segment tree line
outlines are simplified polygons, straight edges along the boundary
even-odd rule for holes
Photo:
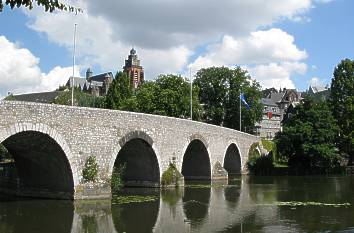
[[[209,67],[211,68],[202,69],[197,72],[192,86],[192,115],[193,120],[200,121],[239,130],[240,96],[241,91],[249,104],[249,108],[241,104],[242,130],[252,134],[255,130],[255,123],[260,121],[262,117],[262,106],[260,102],[261,94],[261,88],[260,84],[251,78],[247,71],[238,67],[234,68],[220,67]],[[154,80],[144,82],[135,89],[132,88],[129,78],[125,72],[119,71],[116,74],[105,97],[94,97],[76,88],[74,92],[75,105],[79,106],[94,107],[137,112],[167,116],[186,119],[190,119],[191,115],[190,110],[190,94],[191,90],[189,81],[185,78],[179,75],[167,74],[160,75]],[[71,105],[71,93],[67,92],[63,92],[53,103]]]
[[[305,173],[309,171],[328,172],[336,170],[343,164],[343,159],[348,161],[344,163],[352,164],[354,154],[353,149],[354,142],[353,137],[354,73],[354,61],[347,59],[342,61],[335,67],[330,90],[330,95],[328,99],[313,99],[309,96],[305,96],[302,102],[294,107],[289,108],[283,120],[283,130],[277,134],[274,140],[275,144],[273,155],[276,161],[286,162],[289,167],[296,169],[300,173]],[[241,103],[242,131],[249,133],[255,133],[255,123],[261,121],[263,107],[261,103],[262,93],[260,84],[251,77],[246,70],[239,67],[232,68],[224,67],[210,67],[198,71],[195,76],[192,89],[193,120],[195,120],[239,130],[240,93],[244,93],[250,108]],[[154,80],[144,82],[136,89],[132,88],[126,72],[117,72],[106,97],[93,97],[78,90],[75,95],[75,100],[78,106],[91,106],[161,115],[186,119],[190,118],[190,84],[187,79],[177,75],[168,74],[160,75]],[[69,92],[65,92],[66,98],[60,97],[55,102],[60,104],[71,104]]]
[[[310,173],[324,173],[337,172],[342,165],[352,165],[354,153],[354,60],[344,59],[335,67],[332,79],[329,98],[325,100],[316,100],[307,95],[303,102],[294,108],[290,108],[287,113],[287,117],[283,122],[283,130],[276,135],[275,140],[277,155],[279,160],[285,160],[290,168],[301,174]]]

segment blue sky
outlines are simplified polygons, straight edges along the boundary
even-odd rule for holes
[[[353,12],[354,6],[354,1],[348,0],[339,0],[331,2],[330,4],[324,4],[311,10],[309,17],[310,21],[301,23],[291,22],[287,21],[274,25],[295,36],[297,46],[306,49],[308,56],[307,62],[310,66],[314,65],[315,69],[310,67],[307,73],[303,76],[293,77],[297,88],[303,89],[307,87],[308,77],[318,77],[323,84],[330,84],[334,68],[341,60],[347,58],[354,59],[354,16]]]
[[[0,55],[4,59],[0,69],[0,96],[4,96],[7,92],[20,93],[40,91],[49,91],[64,83],[72,73],[72,39],[74,22],[78,23],[77,44],[77,61],[76,74],[84,75],[87,68],[92,67],[95,73],[110,71],[114,72],[121,69],[132,45],[136,48],[148,79],[154,79],[159,73],[175,73],[187,75],[190,67],[194,74],[199,68],[211,66],[231,66],[239,65],[248,70],[253,78],[257,79],[264,87],[285,87],[306,90],[311,83],[329,85],[335,65],[345,58],[354,59],[354,13],[354,1],[348,0],[285,0],[280,2],[275,0],[263,1],[259,0],[249,1],[224,1],[223,4],[215,5],[214,1],[201,1],[173,0],[169,1],[153,0],[148,4],[137,1],[119,1],[107,0],[104,5],[92,0],[69,2],[84,9],[84,13],[76,16],[67,12],[46,13],[40,7],[30,11],[25,9],[10,10],[6,8],[0,14]],[[125,11],[120,9],[135,9]]]

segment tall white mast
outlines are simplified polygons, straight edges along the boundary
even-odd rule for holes
[[[193,92],[192,82],[191,67],[190,69],[190,117],[192,121],[193,119],[193,112],[192,114],[193,108],[192,104],[193,98],[192,100],[193,96],[192,90]]]
[[[71,99],[71,104],[73,107],[74,103],[74,85],[75,69],[75,58],[76,42],[76,31],[77,25],[75,22],[74,27],[74,31],[73,48],[73,60],[72,73],[73,71],[72,78],[72,82]]]

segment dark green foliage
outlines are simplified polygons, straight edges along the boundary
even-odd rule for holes
[[[247,163],[248,168],[251,174],[258,175],[271,175],[274,169],[273,159],[272,156],[265,155],[263,156],[255,157],[251,157]]]
[[[120,191],[123,187],[124,186],[123,177],[125,170],[125,164],[123,165],[115,166],[113,170],[111,181],[111,187],[112,193],[116,193]]]
[[[330,102],[334,118],[335,118],[337,122],[340,129],[340,135],[337,141],[340,151],[344,156],[349,158],[349,164],[352,164],[354,153],[354,60],[346,59],[340,62],[337,66],[334,71],[333,77],[331,85]]]
[[[232,69],[225,67],[210,67],[212,68],[202,69],[198,71],[194,84],[199,87],[199,98],[200,102],[204,107],[204,113],[202,117],[202,120],[208,123],[219,125],[235,129],[239,129],[239,98],[240,92],[244,93],[247,101],[250,106],[249,111],[242,103],[242,131],[253,133],[255,122],[261,121],[262,115],[262,106],[260,103],[260,99],[262,95],[261,89],[259,83],[251,80],[251,78],[247,72],[239,67]]]
[[[261,156],[258,149],[259,145],[258,143],[255,143],[251,145],[249,152],[249,158],[247,162],[247,166],[251,174],[260,175],[271,175],[274,168],[273,160],[272,156],[269,155],[265,156]]]
[[[302,174],[306,174],[314,172],[325,173],[331,172],[340,166],[340,158],[335,143],[336,138],[338,134],[338,128],[329,108],[325,102],[315,102],[308,98],[303,104],[300,104],[293,109],[291,118],[287,119],[284,123],[283,127],[283,131],[278,133],[275,138],[278,155],[288,158],[288,165],[298,173]]]
[[[12,94],[7,96],[4,98],[4,100],[11,101],[15,100],[14,96]]]
[[[174,164],[170,163],[168,168],[167,170],[163,172],[161,179],[161,186],[164,187],[174,185],[172,186],[178,187],[180,179],[182,178],[182,174],[178,171]]]
[[[34,5],[36,5],[44,7],[45,11],[53,12],[55,10],[63,10],[71,12],[82,12],[82,9],[71,6],[70,5],[61,3],[59,0],[0,0],[0,13],[3,9],[4,5],[8,5],[12,9],[15,7],[19,8],[20,7],[24,7],[30,9],[32,9]]]
[[[136,93],[137,105],[140,112],[162,115],[181,118],[190,118],[190,84],[181,77],[176,75],[170,75],[161,75],[154,81],[146,82],[138,88]],[[193,120],[199,120],[201,113],[201,107],[198,100],[198,87],[193,87],[193,97],[192,101],[193,107]]]
[[[130,83],[129,79],[126,73],[124,72],[117,72],[117,73],[110,87],[106,96],[105,103],[105,107],[109,109],[123,110],[127,110],[131,107],[130,106],[134,100],[132,99],[133,95],[133,90]]]
[[[260,155],[259,147],[259,143],[253,143],[250,148],[248,153],[248,157],[250,158],[255,157],[259,157]]]
[[[104,106],[104,97],[96,97],[84,92],[79,88],[74,88],[74,106],[86,107],[103,108]],[[67,89],[67,90],[61,92],[57,98],[53,101],[54,104],[67,105],[71,105],[71,99],[72,93],[71,95],[71,90]]]
[[[82,170],[82,174],[84,181],[85,182],[94,182],[97,180],[98,172],[98,165],[96,161],[96,157],[94,156],[89,156],[86,161],[84,167],[83,172]]]

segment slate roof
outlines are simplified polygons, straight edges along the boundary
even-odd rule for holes
[[[88,85],[87,82],[87,80],[83,78],[78,77],[74,77],[74,86],[76,87],[80,87],[81,91],[82,89],[83,91],[85,84]],[[72,85],[71,86],[72,80],[71,82],[72,78],[73,77],[70,77],[67,82],[66,85],[67,86],[71,87]]]
[[[262,97],[261,102],[263,105],[272,106],[277,106],[277,105],[272,99],[268,98],[263,98]]]
[[[93,81],[99,82],[103,82],[106,78],[108,76],[112,78],[113,78],[113,76],[112,72],[105,72],[107,73],[103,73],[101,74],[95,75],[89,78]]]
[[[311,91],[314,93],[316,93],[321,92],[326,90],[327,89],[323,86],[312,86],[312,85],[308,88],[313,90]]]
[[[11,100],[20,101],[34,102],[43,103],[52,103],[54,99],[56,99],[61,92],[59,91],[53,91],[51,92],[32,93],[27,94],[15,95],[14,95],[10,97]]]
[[[107,72],[101,74],[95,75],[91,77],[90,78],[92,87],[93,86],[97,86],[101,87],[103,86],[103,82],[107,77],[111,77],[113,80],[113,76],[112,72]],[[81,90],[88,89],[90,86],[90,82],[88,82],[85,78],[75,77],[74,78],[74,83],[75,87],[80,87]],[[72,77],[70,77],[65,85],[71,87],[71,83]]]
[[[275,103],[280,102],[282,99],[284,95],[284,93],[282,92],[278,93],[271,93],[270,99]]]

